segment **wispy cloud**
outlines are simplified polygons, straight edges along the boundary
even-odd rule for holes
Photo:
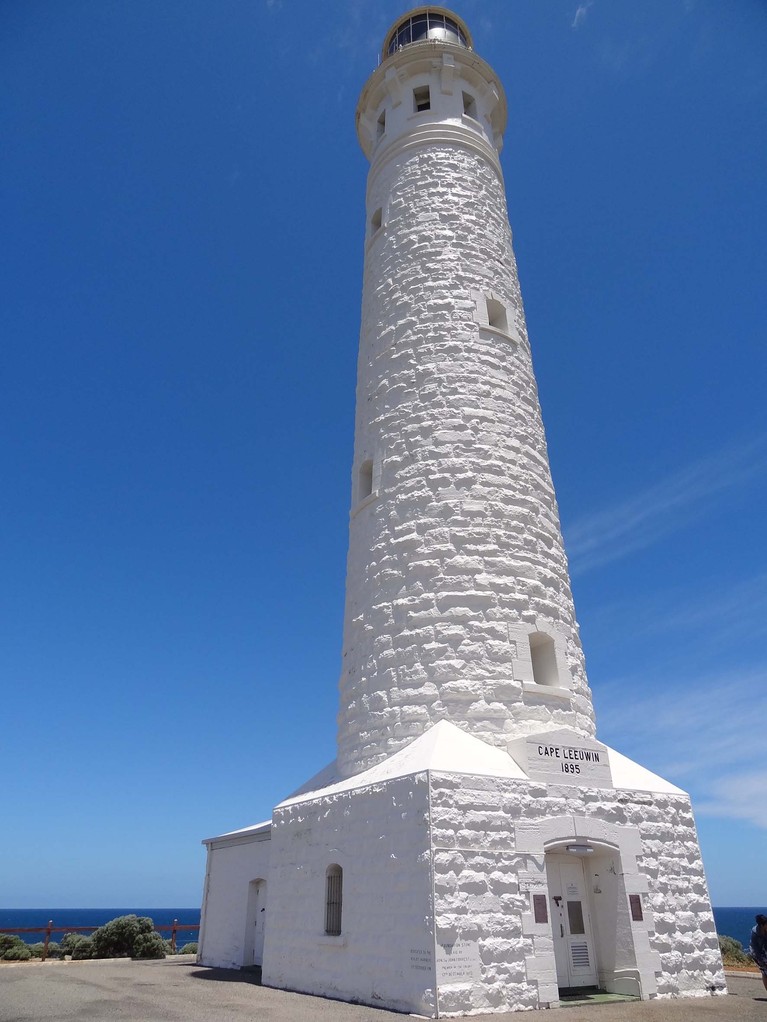
[[[586,0],[586,2],[582,3],[577,7],[571,27],[574,29],[578,29],[583,24],[587,17],[589,9],[593,6],[595,0]]]
[[[726,447],[708,457],[680,469],[676,473],[609,507],[578,520],[565,531],[572,574],[578,574],[615,561],[637,550],[647,547],[690,522],[714,511],[725,498],[767,470],[767,444],[760,438],[747,444]]]
[[[731,580],[718,573],[707,579],[696,577],[694,587],[676,587],[647,594],[617,598],[613,596],[591,609],[589,625],[590,643],[607,656],[610,650],[626,648],[626,626],[629,621],[632,645],[642,644],[650,670],[661,661],[667,671],[683,670],[687,674],[694,665],[707,665],[724,656],[732,663],[734,651],[741,651],[748,659],[755,647],[767,642],[767,573],[761,571],[750,577]]]
[[[715,781],[711,786],[711,796],[700,800],[695,807],[697,813],[701,815],[744,820],[767,830],[767,803],[764,796],[767,783],[767,771],[746,773],[730,775],[720,781]],[[753,740],[755,747],[760,738],[755,734]]]
[[[767,829],[767,809],[764,805],[764,792],[767,786],[767,767],[760,769],[761,726],[767,717],[767,668],[759,666],[746,670],[732,670],[703,679],[693,676],[679,677],[670,672],[667,681],[655,677],[650,685],[646,677],[624,678],[614,684],[600,687],[600,737],[611,746],[693,792],[696,810],[709,816],[743,819]]]

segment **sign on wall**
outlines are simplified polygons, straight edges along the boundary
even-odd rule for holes
[[[481,976],[479,946],[475,941],[457,940],[438,941],[436,947],[437,979],[438,986],[469,983],[479,980]]]
[[[607,747],[595,740],[586,738],[568,729],[561,729],[519,739],[509,743],[508,751],[531,779],[552,783],[609,788],[613,787]]]

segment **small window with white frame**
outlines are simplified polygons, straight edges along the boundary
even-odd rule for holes
[[[462,91],[463,110],[463,114],[475,120],[477,119],[477,106],[475,98],[469,93]]]
[[[491,327],[508,334],[508,320],[506,307],[503,303],[495,299],[488,297],[486,300],[488,324]]]
[[[529,635],[529,640],[533,677],[535,684],[548,687],[556,687],[560,685],[557,665],[554,639],[542,632],[534,632]]]

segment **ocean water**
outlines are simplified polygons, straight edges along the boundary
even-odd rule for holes
[[[200,908],[146,908],[68,909],[58,908],[54,909],[0,909],[0,929],[46,927],[49,920],[53,921],[55,929],[51,936],[53,940],[60,942],[65,932],[77,932],[79,927],[97,927],[118,916],[130,914],[150,916],[163,937],[170,938],[170,926],[175,918],[179,924],[190,924],[196,928],[188,930],[179,930],[177,934],[177,946],[198,941],[200,918]],[[17,935],[29,944],[44,940],[44,933],[23,933]]]
[[[759,913],[767,914],[767,906],[760,907],[729,907],[713,908],[717,931],[720,936],[728,936],[740,941],[744,949],[748,949],[751,931],[755,923],[755,915]]]
[[[192,924],[196,929],[180,931],[177,936],[178,945],[198,940],[198,931],[200,920],[200,908],[130,908],[88,909],[78,908],[74,909],[0,909],[0,928],[45,927],[49,920],[53,920],[54,926],[64,928],[52,934],[52,939],[60,941],[64,932],[77,931],[78,926],[99,926],[118,916],[131,913],[152,918],[156,927],[168,927],[175,918],[181,924]],[[714,907],[713,911],[718,934],[733,937],[747,949],[755,915],[761,912],[767,914],[767,906],[755,907]],[[44,933],[19,934],[27,943],[34,943],[44,939]],[[169,930],[163,932],[163,936],[170,936]]]

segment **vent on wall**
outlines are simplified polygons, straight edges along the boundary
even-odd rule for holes
[[[583,968],[588,969],[590,964],[588,944],[585,942],[571,943],[571,959],[573,967],[578,968]]]

